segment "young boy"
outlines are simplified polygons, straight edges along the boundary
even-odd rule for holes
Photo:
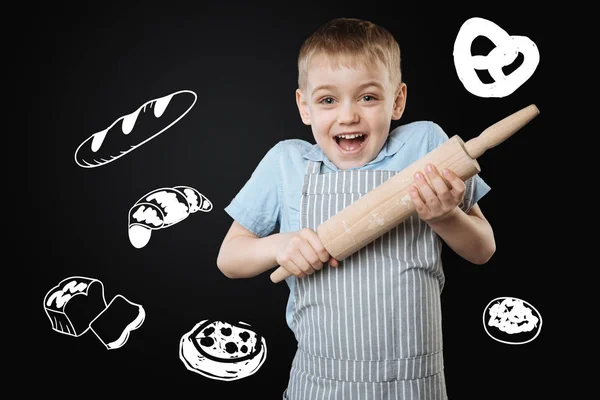
[[[369,22],[355,19],[335,19],[324,25],[305,41],[300,51],[298,62],[299,75],[296,101],[303,123],[311,126],[316,145],[300,140],[284,140],[272,147],[259,164],[248,181],[226,209],[234,221],[222,244],[217,262],[221,271],[230,278],[246,278],[255,276],[280,265],[293,274],[286,281],[290,289],[285,319],[299,341],[284,399],[447,399],[443,368],[440,294],[445,281],[440,256],[443,240],[453,251],[474,264],[484,264],[495,251],[493,231],[476,203],[490,189],[478,175],[464,182],[451,171],[438,171],[433,165],[415,174],[411,195],[417,214],[343,261],[331,259],[315,232],[317,226],[448,139],[440,127],[432,122],[421,121],[403,125],[389,132],[391,121],[401,119],[406,103],[407,89],[401,78],[399,45],[387,30]]]

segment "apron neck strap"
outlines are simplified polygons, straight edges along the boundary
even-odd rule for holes
[[[321,162],[319,161],[315,161],[309,160],[306,167],[306,175],[316,175],[320,173],[321,166]]]

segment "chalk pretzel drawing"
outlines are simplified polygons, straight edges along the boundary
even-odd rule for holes
[[[212,203],[202,194],[194,188],[187,186],[175,186],[156,189],[139,199],[129,211],[128,216],[128,233],[131,244],[138,249],[144,247],[149,241],[153,230],[163,229],[173,225],[181,221],[197,211],[208,212],[212,210]]]
[[[141,305],[131,302],[121,295],[115,296],[107,306],[102,282],[96,279],[82,276],[74,276],[62,280],[59,284],[48,291],[44,298],[44,310],[50,321],[53,330],[62,334],[78,337],[91,330],[107,349],[116,349],[122,347],[128,340],[131,332],[141,326],[145,319],[145,311]]]
[[[504,30],[494,23],[485,19],[475,17],[464,22],[458,33],[454,45],[453,56],[457,74],[464,86],[469,92],[479,97],[494,97],[501,98],[511,94],[531,77],[536,69],[540,59],[539,50],[533,41],[524,36],[511,36]],[[496,46],[488,55],[471,55],[471,43],[479,36],[484,36],[491,40]],[[520,52],[524,55],[523,63],[515,70],[507,76],[503,72],[502,68],[514,62]],[[475,70],[487,70],[494,81],[493,83],[482,83]]]
[[[84,168],[95,168],[111,162],[123,156],[162,133],[183,118],[195,104],[197,96],[194,92],[187,90],[182,90],[160,98],[154,99],[145,103],[132,113],[122,116],[116,120],[107,128],[93,134],[80,144],[75,151],[75,163]]]

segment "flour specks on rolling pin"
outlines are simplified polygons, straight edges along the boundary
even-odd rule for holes
[[[373,229],[378,226],[383,226],[385,223],[385,219],[380,217],[378,217],[378,213],[371,213],[372,219],[370,219],[369,224],[367,228],[368,230]]]
[[[398,200],[405,206],[408,207],[412,206],[412,201],[410,195],[411,194],[407,194],[403,196]]]
[[[341,222],[343,223],[344,231],[347,233],[351,233],[351,228],[348,227],[347,222],[348,221],[344,220]]]

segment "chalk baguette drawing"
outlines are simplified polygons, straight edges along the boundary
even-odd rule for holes
[[[542,325],[542,319],[540,314],[535,307],[527,302],[518,298],[508,297],[499,297],[489,302],[484,311],[483,318],[484,328],[487,334],[493,339],[499,342],[507,344],[522,344],[527,343],[533,340],[539,335]]]
[[[539,51],[535,43],[529,38],[522,36],[510,36],[507,32],[491,21],[475,17],[464,22],[459,31],[455,40],[453,54],[456,71],[465,88],[471,93],[479,97],[491,97],[502,98],[511,94],[528,80],[534,73],[539,63],[540,57]],[[479,36],[487,37],[497,46],[486,55],[471,55],[471,43]],[[523,53],[523,61],[521,65],[507,76],[501,68],[508,66],[515,61],[519,53]],[[494,81],[493,83],[482,83],[475,70],[487,70]]]
[[[104,287],[101,281],[93,278],[78,276],[73,276],[63,280],[49,291],[44,298],[44,310],[49,319],[53,330],[62,334],[78,337],[91,330],[107,349],[116,349],[122,347],[128,340],[131,332],[141,326],[145,319],[145,312],[142,306],[131,302],[121,295],[115,296],[107,305],[104,294]]]
[[[164,132],[184,117],[195,104],[197,96],[193,91],[182,90],[160,98],[150,100],[131,113],[118,118],[108,127],[93,134],[80,144],[75,151],[75,163],[84,168],[95,168],[109,163],[125,155]]]
[[[156,189],[143,196],[130,209],[128,215],[128,234],[131,244],[138,249],[144,247],[149,241],[153,230],[163,229],[171,226],[181,221],[186,218],[191,214],[199,211],[204,212],[208,212],[212,210],[212,203],[202,194],[194,188],[187,186],[175,186]]]
[[[267,350],[265,338],[253,331],[250,325],[243,322],[235,324],[223,321],[209,320],[203,320],[195,325],[192,329],[181,337],[179,348],[179,358],[188,370],[211,379],[229,381],[241,379],[256,373],[266,360]]]

